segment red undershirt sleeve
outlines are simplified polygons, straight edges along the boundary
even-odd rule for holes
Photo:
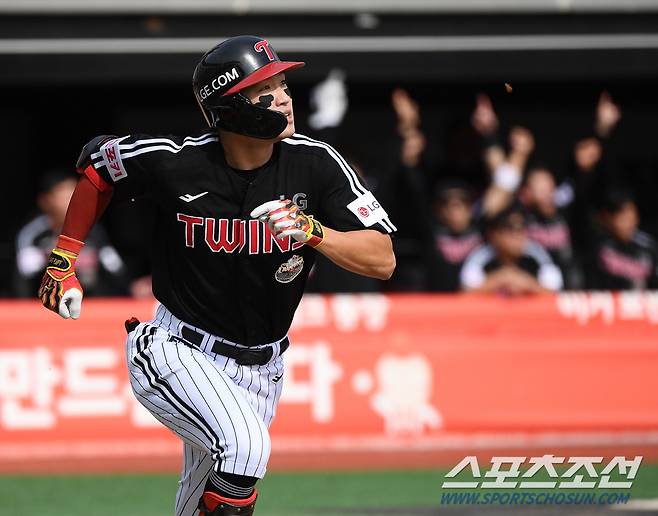
[[[86,174],[82,174],[70,201],[61,234],[78,241],[84,242],[90,231],[107,207],[112,197],[113,188],[105,183],[102,183],[108,187],[102,190],[98,188]]]

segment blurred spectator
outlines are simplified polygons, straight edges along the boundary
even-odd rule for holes
[[[38,184],[37,204],[42,213],[20,229],[16,242],[16,263],[17,273],[14,280],[15,295],[22,297],[35,297],[48,258],[63,224],[69,201],[77,183],[77,177],[63,170],[50,170],[41,177]],[[92,231],[76,263],[77,274],[87,296],[108,296],[127,295],[130,290],[123,261],[108,239],[102,228],[97,224]]]
[[[527,216],[527,234],[529,239],[541,245],[549,254],[554,262],[560,267],[565,283],[566,288],[577,288],[581,286],[580,274],[575,264],[570,232],[566,217],[562,210],[556,203],[556,182],[553,174],[546,166],[536,165],[528,169],[521,189],[518,195],[526,210]]]
[[[518,203],[512,203],[501,211],[485,218],[486,235],[488,242],[471,253],[466,260],[460,274],[461,285],[464,290],[472,292],[491,292],[509,295],[523,295],[560,290],[563,286],[563,279],[559,268],[554,264],[546,251],[538,244],[529,240],[526,234],[526,221],[524,212]]]
[[[399,207],[395,220],[399,230],[394,241],[398,262],[393,280],[398,290],[427,290],[448,292],[459,290],[459,272],[467,255],[482,243],[482,239],[472,220],[472,211],[474,196],[471,186],[460,177],[449,177],[440,181],[433,187],[429,172],[424,167],[422,161],[427,142],[421,128],[421,118],[418,103],[404,90],[399,88],[392,91],[391,102],[397,117],[397,128],[400,139],[400,156],[396,174],[395,200],[390,205]]]
[[[393,277],[386,283],[386,288],[391,290],[414,291],[427,289],[427,273],[426,260],[432,246],[431,241],[432,229],[430,199],[431,186],[421,162],[426,145],[426,141],[420,127],[421,119],[418,103],[403,89],[398,88],[392,91],[391,102],[397,121],[397,131],[400,138],[400,150],[398,162],[394,165],[382,197],[398,229],[393,238],[393,244],[396,256],[397,264]]]
[[[636,204],[630,192],[622,190],[610,191],[605,197],[599,213],[601,228],[597,243],[590,252],[592,253],[587,268],[587,288],[594,289],[617,290],[658,288],[658,256],[656,242],[647,234],[637,229],[640,222]]]
[[[458,291],[460,286],[459,274],[466,258],[473,250],[482,244],[482,238],[478,229],[473,223],[472,213],[473,193],[466,183],[457,179],[443,181],[437,185],[434,204],[432,240],[432,250],[426,261],[428,270],[429,289],[435,291]]]
[[[606,91],[600,95],[595,112],[595,118],[592,132],[577,141],[573,149],[571,171],[569,183],[573,191],[573,205],[571,209],[570,223],[572,231],[573,240],[581,254],[586,253],[596,243],[591,240],[596,224],[596,218],[595,207],[605,191],[613,186],[623,182],[623,178],[614,178],[611,169],[607,166],[605,151],[609,140],[622,115],[619,106],[614,103],[611,97]]]
[[[517,190],[521,184],[523,173],[535,146],[534,136],[529,129],[519,126],[513,126],[508,135],[509,152],[507,154],[498,134],[499,123],[492,104],[488,96],[481,93],[476,96],[476,105],[471,117],[471,124],[482,138],[484,144],[483,159],[490,175],[490,183],[483,196],[481,210],[484,215],[493,215],[511,203]]]

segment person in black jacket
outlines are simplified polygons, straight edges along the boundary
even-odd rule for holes
[[[479,247],[468,256],[461,271],[460,278],[462,289],[469,292],[494,293],[509,295],[518,295],[557,291],[563,288],[563,279],[559,268],[555,265],[546,251],[538,244],[527,239],[525,214],[519,203],[512,203],[501,211],[484,219],[486,230],[487,243]]]
[[[77,177],[63,169],[52,169],[43,173],[37,183],[38,190],[37,203],[41,213],[24,225],[19,231],[16,238],[16,273],[13,280],[14,294],[18,297],[33,297],[38,289],[44,269],[63,224],[69,201],[77,183]],[[111,243],[102,226],[98,225],[90,233],[87,243],[78,260],[77,274],[88,296],[124,296],[129,294],[129,279],[124,261]]]
[[[483,242],[481,234],[473,219],[473,196],[472,192],[466,183],[457,179],[443,181],[437,185],[433,208],[431,246],[427,261],[429,289],[433,291],[458,291],[460,286],[459,273],[468,255]]]
[[[565,210],[556,203],[556,182],[553,173],[546,165],[536,164],[528,169],[519,193],[519,197],[525,208],[527,216],[527,234],[529,239],[541,245],[549,254],[552,260],[560,267],[567,288],[574,288],[580,286],[581,280],[579,271],[574,261],[574,257],[571,234]]]
[[[646,233],[638,229],[640,221],[636,204],[632,195],[626,190],[615,190],[607,193],[600,210],[601,230],[586,269],[587,287],[592,289],[615,290],[645,289],[658,287],[658,251],[655,240]]]

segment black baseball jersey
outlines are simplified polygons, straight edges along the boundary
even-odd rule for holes
[[[464,262],[471,252],[482,244],[482,236],[475,226],[471,226],[462,232],[458,233],[451,231],[440,223],[434,227],[433,236],[433,248],[428,261],[428,277],[430,290],[447,292],[459,290],[460,284],[459,274]]]
[[[241,344],[256,345],[272,342],[285,336],[302,295],[306,279],[315,258],[315,250],[288,237],[277,240],[264,223],[250,218],[250,212],[264,202],[281,198],[291,199],[327,227],[341,231],[372,229],[388,234],[396,230],[383,208],[344,159],[329,145],[299,134],[275,144],[271,159],[256,171],[240,172],[228,166],[218,134],[211,132],[195,137],[158,137],[134,135],[107,140],[90,153],[94,169],[86,168],[93,181],[114,185],[115,195],[128,198],[149,192],[154,199],[157,211],[153,239],[153,289],[155,297],[177,317],[209,332]]]
[[[650,288],[654,289],[658,287],[658,249],[654,240],[646,233],[638,231],[629,242],[620,242],[608,236],[602,237],[595,248],[595,254],[592,265],[589,269],[587,288],[613,290],[645,289]]]
[[[527,233],[529,238],[542,246],[556,263],[562,267],[570,261],[573,256],[570,232],[566,219],[559,211],[553,217],[547,217],[535,211],[529,211],[527,214]]]
[[[528,210],[527,215],[527,232],[528,238],[542,246],[549,254],[552,259],[562,272],[566,289],[573,288],[580,284],[580,275],[575,262],[570,228],[563,213],[560,209],[551,217],[545,216],[535,210]]]

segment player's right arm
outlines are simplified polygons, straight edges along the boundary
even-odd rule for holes
[[[76,164],[77,170],[81,176],[69,204],[64,224],[56,245],[51,253],[38,293],[43,305],[63,317],[77,319],[80,314],[83,290],[75,274],[75,262],[91,229],[106,209],[113,195],[114,189],[114,182],[128,177],[126,160],[121,159],[119,143],[127,138],[117,138],[113,136],[98,136],[84,146]],[[125,181],[126,189],[131,190],[133,181]],[[131,168],[138,170],[138,163],[131,164]]]

